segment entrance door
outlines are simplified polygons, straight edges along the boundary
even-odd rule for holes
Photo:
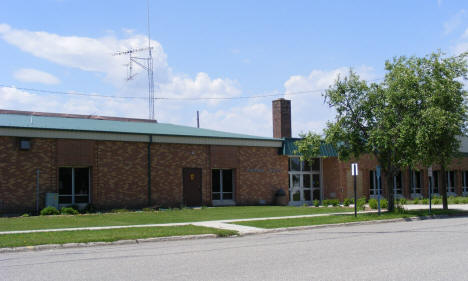
[[[183,168],[183,201],[184,205],[189,206],[202,206],[202,168]]]

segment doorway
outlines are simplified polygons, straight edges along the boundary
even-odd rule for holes
[[[197,206],[202,206],[202,168],[183,168],[183,204],[190,207]]]

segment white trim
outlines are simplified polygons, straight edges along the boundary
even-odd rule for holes
[[[0,136],[30,137],[45,138],[78,139],[101,140],[139,142],[149,142],[149,135],[141,134],[131,134],[102,132],[80,131],[52,130],[16,128],[0,128]],[[152,135],[152,143],[166,143],[189,144],[216,145],[243,146],[268,147],[282,147],[282,140],[243,139],[227,138],[205,137],[185,136]]]

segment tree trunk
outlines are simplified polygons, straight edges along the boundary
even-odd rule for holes
[[[441,165],[441,173],[442,179],[441,190],[442,196],[443,208],[444,210],[448,210],[447,190],[447,178],[445,165]]]
[[[393,174],[389,172],[388,171],[385,175],[387,189],[388,205],[388,211],[394,211],[395,204],[394,203],[394,197],[393,178]]]

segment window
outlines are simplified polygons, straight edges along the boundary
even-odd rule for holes
[[[396,176],[394,176],[394,194],[401,195],[402,193],[403,187],[402,178],[402,174],[400,170]]]
[[[433,171],[433,175],[432,182],[433,186],[432,189],[432,193],[437,193],[438,195],[439,191],[439,176],[440,172],[438,171]]]
[[[311,162],[307,161],[301,161],[299,157],[290,157],[289,160],[289,171],[295,171],[299,172],[301,171],[305,172],[314,171],[320,171],[320,159],[318,158],[313,159]]]
[[[468,171],[463,171],[462,174],[462,192],[464,193],[468,193]]]
[[[420,171],[416,171],[412,170],[410,174],[411,176],[411,182],[410,180],[411,188],[411,193],[416,194],[421,194],[422,187],[421,182],[421,173]]]
[[[447,192],[450,192],[455,193],[455,171],[448,171],[446,172],[447,182]]]
[[[229,169],[212,169],[212,200],[233,200],[233,193],[234,189],[233,186],[233,170]]]
[[[320,159],[318,158],[313,159],[313,161],[301,161],[299,157],[289,157],[289,187],[290,199],[291,203],[302,204],[309,202],[316,199],[320,199]]]
[[[67,168],[63,167],[59,169],[59,204],[70,204],[89,203],[90,177],[90,168]]]
[[[371,170],[369,174],[369,183],[370,181],[369,189],[370,195],[375,195],[382,194],[382,190],[381,177],[377,180],[377,174],[375,170]],[[379,189],[380,187],[380,191]]]

